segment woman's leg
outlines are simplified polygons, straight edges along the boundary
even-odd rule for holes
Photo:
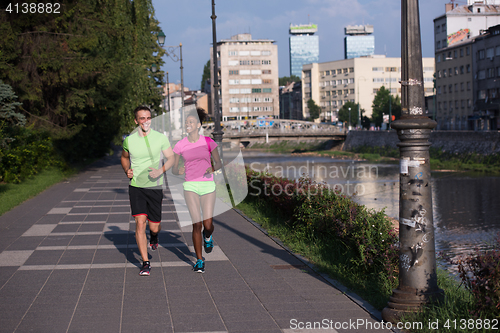
[[[192,239],[197,259],[202,259],[202,237],[201,233],[202,229],[201,217],[200,208],[200,199],[199,195],[194,192],[188,191],[184,191],[184,194],[187,206],[190,213],[191,218],[193,222]]]
[[[213,215],[216,196],[216,191],[206,194],[200,197],[201,207],[203,214],[203,222],[205,237],[210,237],[214,230],[213,219]]]

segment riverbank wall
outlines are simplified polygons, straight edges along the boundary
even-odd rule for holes
[[[477,153],[485,155],[496,154],[500,154],[500,131],[481,132],[471,131],[432,131],[429,140],[434,148],[438,148],[446,152],[462,154],[463,153]],[[396,144],[400,142],[394,129],[389,131],[350,131],[347,135],[343,148],[345,152],[361,146],[398,148]]]

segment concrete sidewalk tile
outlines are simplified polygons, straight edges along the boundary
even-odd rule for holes
[[[67,214],[71,211],[72,207],[61,207],[57,208],[53,208],[47,212],[47,215],[54,214]]]
[[[69,328],[67,331],[68,333],[95,332],[119,332],[120,326],[120,315],[115,314],[112,316],[108,314],[104,314],[92,316],[88,315],[75,315],[72,320]]]
[[[227,327],[229,332],[246,332],[254,330],[274,329],[279,327],[277,323],[269,316],[265,317],[261,317],[247,318],[250,320],[230,321],[226,321],[224,322]]]
[[[86,215],[90,212],[91,208],[92,207],[73,207],[69,212],[68,214],[75,214],[82,215]]]
[[[84,245],[97,245],[101,237],[100,235],[80,235],[76,234],[72,239],[69,245],[71,246]]]
[[[53,215],[47,215],[40,218],[36,223],[37,224],[57,224],[67,215],[63,214],[59,214],[61,215],[55,214]]]
[[[105,224],[104,231],[105,234],[118,233],[127,233],[131,231],[136,231],[134,230],[136,229],[132,230],[131,229],[130,223],[129,223],[109,222]]]
[[[77,232],[79,233],[82,232],[94,232],[92,231],[102,232],[104,228],[105,224],[104,222],[98,222],[100,223],[85,224],[85,223],[80,225],[80,227]]]
[[[63,217],[60,224],[64,222],[82,222],[85,220],[86,214],[83,214],[79,215],[67,215]]]
[[[90,284],[93,283],[123,283],[125,275],[125,267],[121,268],[117,268],[99,269],[91,269],[88,273],[87,280],[86,278],[86,283]]]
[[[81,222],[77,222],[79,223],[67,224],[60,224],[55,227],[52,232],[55,234],[60,233],[73,233],[77,232],[80,226],[81,226]]]
[[[23,250],[35,250],[38,246],[45,238],[47,236],[33,236],[31,237],[20,237],[7,247],[6,251]]]
[[[183,314],[181,315],[172,316],[173,323],[175,332],[205,332],[222,331],[226,331],[226,328],[223,323],[220,317],[209,314]]]
[[[66,250],[63,254],[58,263],[56,264],[61,265],[72,265],[87,264],[91,264],[94,256],[95,250]],[[44,251],[47,252],[49,251]]]
[[[145,320],[143,316],[138,316],[124,315],[122,319],[121,333],[132,333],[143,332],[147,330],[148,333],[167,333],[174,332],[169,316],[164,315],[158,318],[154,318],[154,320]]]
[[[22,236],[46,236],[50,234],[54,229],[57,225],[55,224],[37,224],[35,225],[34,225],[25,232]]]
[[[104,223],[107,222],[107,219],[109,215],[105,213],[93,214],[88,213],[90,214],[86,216],[84,222],[100,222]]]

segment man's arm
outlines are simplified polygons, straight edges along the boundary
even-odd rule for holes
[[[124,171],[128,178],[133,178],[133,169],[130,169],[130,153],[124,150],[122,151],[121,160],[121,164]]]
[[[163,168],[155,169],[150,167],[150,171],[151,170],[149,174],[152,178],[156,178],[160,176],[160,175],[164,173],[172,167],[174,163],[174,155],[173,151],[171,147],[168,148],[162,151],[163,155],[167,159],[166,163],[161,167]]]

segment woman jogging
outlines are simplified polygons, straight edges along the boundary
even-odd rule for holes
[[[205,273],[205,266],[202,255],[202,241],[206,253],[210,253],[213,248],[213,243],[212,234],[214,230],[213,219],[213,214],[216,197],[216,187],[213,178],[213,172],[221,168],[222,164],[217,149],[217,145],[211,138],[200,135],[199,130],[207,115],[203,109],[199,108],[197,110],[186,117],[185,123],[187,136],[176,144],[174,148],[174,164],[172,168],[172,173],[176,175],[185,174],[185,181],[183,184],[185,199],[193,224],[192,238],[197,259],[193,268],[195,272]],[[179,167],[180,156],[182,156],[184,161],[184,167]],[[213,157],[214,164],[212,167],[211,156]]]

